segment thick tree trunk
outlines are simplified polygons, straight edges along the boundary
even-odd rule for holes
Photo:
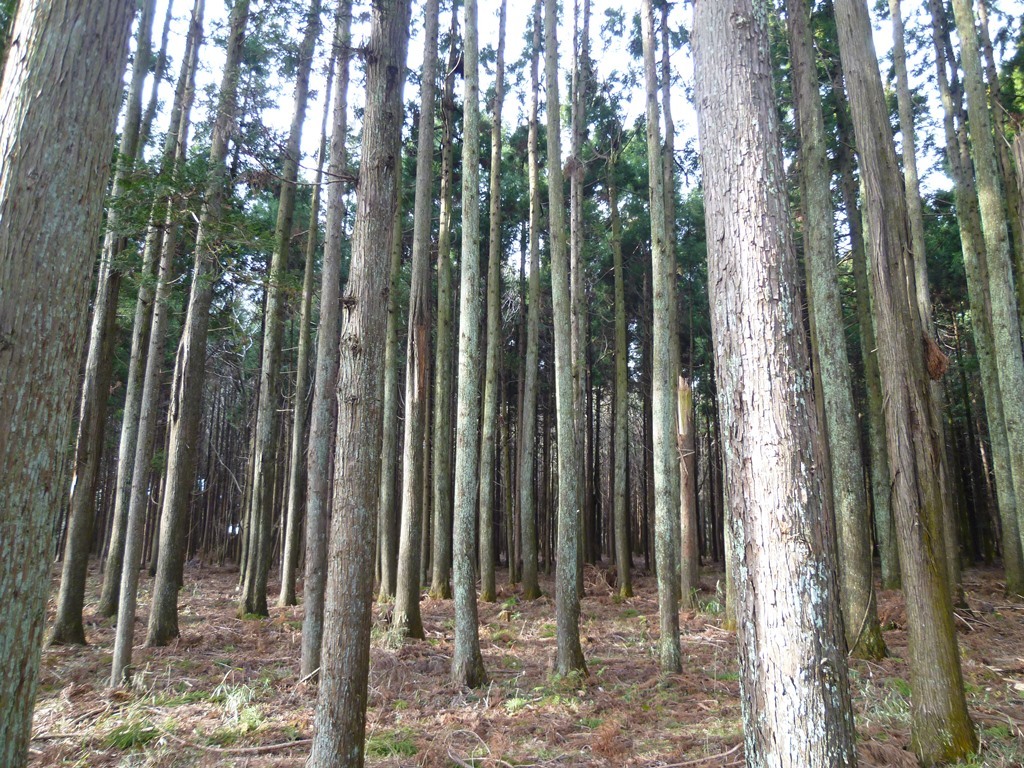
[[[741,681],[747,766],[814,767],[857,766],[854,729],[838,605],[833,523],[820,476],[813,469],[819,452],[813,447],[819,433],[801,308],[796,294],[797,264],[791,236],[769,54],[767,6],[747,0],[697,0],[694,19],[696,95],[706,195],[709,254],[709,281],[716,373],[723,437],[727,435],[726,474],[733,533],[740,555],[737,584]]]
[[[886,420],[892,501],[907,606],[912,697],[911,706],[912,745],[922,763],[927,765],[956,760],[974,751],[977,741],[967,711],[943,552],[938,443],[942,427],[933,422],[923,351],[924,330],[918,311],[914,276],[905,260],[911,246],[905,203],[871,32],[869,14],[864,0],[835,0],[841,57],[847,80],[863,184],[877,326],[878,355]]]
[[[320,310],[308,454],[305,539],[306,547],[304,585],[301,673],[304,678],[319,669],[324,625],[324,607],[327,572],[327,541],[332,493],[329,485],[333,438],[337,416],[334,402],[338,371],[342,243],[345,212],[345,186],[338,182],[347,170],[348,95],[352,13],[350,0],[338,0],[334,38],[334,55],[337,59],[338,82],[333,101],[332,132],[328,169],[326,236],[321,271]]]
[[[210,311],[217,274],[216,246],[207,230],[219,222],[226,194],[226,161],[229,142],[235,123],[239,72],[250,0],[237,0],[231,11],[226,61],[212,136],[206,194],[197,232],[191,292],[176,360],[168,417],[169,446],[160,524],[158,560],[146,643],[152,646],[164,645],[178,635],[177,597],[184,554],[183,539],[189,499],[194,485],[206,363],[206,350]]]
[[[494,104],[492,113],[490,175],[489,255],[486,294],[487,299],[485,381],[482,411],[479,506],[480,513],[479,552],[481,587],[480,600],[492,603],[496,598],[494,537],[493,532],[495,520],[495,467],[497,462],[498,418],[498,395],[503,339],[501,332],[501,265],[502,257],[500,192],[501,174],[502,130],[501,119],[504,96],[504,57],[506,0],[502,0],[500,8]]]
[[[435,103],[439,4],[437,0],[428,0],[425,10],[424,56],[420,92],[411,277],[409,305],[405,393],[406,411],[404,430],[404,450],[397,588],[392,626],[415,638],[424,637],[419,608],[421,590],[421,572],[423,481],[425,474],[425,441],[428,415],[430,332],[431,321],[429,252],[431,243]]]
[[[275,231],[275,242],[267,277],[265,320],[255,432],[251,519],[256,547],[250,547],[243,593],[238,609],[239,615],[268,616],[267,584],[271,562],[271,534],[275,508],[273,491],[269,483],[278,448],[276,440],[279,422],[279,386],[284,307],[283,282],[287,278],[296,197],[301,141],[308,100],[310,76],[314,52],[321,27],[320,0],[312,0],[306,14],[306,27],[298,52],[298,67],[295,85],[294,110],[287,143],[283,153],[278,213]],[[285,558],[292,558],[291,580],[294,581],[294,561],[297,557],[298,538],[292,535],[293,555],[286,553]]]
[[[118,230],[119,212],[117,200],[123,193],[128,176],[140,154],[139,137],[144,82],[149,69],[155,0],[146,0],[141,5],[131,79],[126,98],[126,109],[107,218],[107,228],[100,262],[79,412],[78,432],[72,474],[67,529],[55,621],[50,638],[50,644],[85,644],[86,640],[82,620],[86,577],[96,515],[96,493],[101,463],[113,361],[118,299],[123,273],[114,263],[126,246],[126,239]]]
[[[878,619],[873,580],[873,558],[863,464],[860,449],[859,426],[856,419],[849,359],[847,353],[835,253],[834,220],[822,108],[809,19],[810,11],[806,0],[788,0],[786,13],[790,39],[792,82],[800,136],[800,160],[803,180],[804,250],[808,297],[821,384],[833,503],[839,549],[840,595],[848,648],[854,656],[877,659],[885,656],[886,649]]]
[[[675,270],[666,238],[664,174],[651,172],[649,178],[652,249],[653,324],[652,415],[654,480],[655,484],[655,539],[661,636],[660,641],[661,669],[667,674],[681,671],[678,610],[680,585],[676,575],[678,551],[674,534],[678,519],[679,471],[676,426],[676,395],[677,377],[673,362],[677,336],[673,324],[675,297]],[[663,168],[659,119],[655,40],[652,0],[643,0],[641,14],[646,90],[646,131],[649,168]]]
[[[465,82],[462,163],[462,234],[458,363],[455,470],[454,476],[453,591],[455,606],[455,638],[451,672],[452,681],[457,685],[476,687],[485,682],[486,678],[479,642],[474,561],[476,537],[476,504],[478,496],[480,389],[481,360],[480,329],[481,300],[480,291],[479,176],[479,53],[478,49],[477,0],[465,0],[464,64]]]
[[[450,580],[452,559],[452,447],[453,313],[451,239],[454,163],[453,137],[455,113],[454,84],[459,60],[458,0],[453,2],[449,42],[449,54],[441,103],[443,133],[441,145],[440,212],[438,240],[437,282],[438,286],[433,434],[434,438],[434,453],[432,485],[434,519],[432,549],[432,574],[430,596],[436,599],[451,598]]]
[[[410,21],[407,0],[382,0],[372,6],[370,38],[367,45],[366,91],[359,190],[352,244],[352,261],[344,305],[337,393],[339,411],[337,433],[333,503],[321,673],[310,768],[361,768],[364,762],[365,730],[373,581],[382,421],[380,407],[390,248],[398,193],[396,158],[400,148],[401,104]]]
[[[555,389],[558,447],[556,590],[556,626],[557,648],[555,671],[562,676],[586,669],[579,635],[580,603],[577,582],[579,552],[580,511],[578,485],[580,481],[576,439],[574,370],[572,350],[572,308],[570,298],[570,273],[567,255],[561,146],[557,27],[557,0],[545,0],[545,74],[547,98],[547,123],[549,230],[555,358]]]
[[[136,2],[125,0],[42,0],[20,4],[10,37],[12,54],[5,63],[0,91],[0,378],[0,458],[0,595],[0,656],[4,663],[0,685],[0,765],[18,768],[27,762],[53,545],[54,518],[64,491],[65,449],[73,416],[75,387],[82,353],[94,243],[98,240],[129,33]]]
[[[526,350],[523,391],[520,416],[520,446],[518,479],[521,539],[523,599],[534,600],[541,595],[538,580],[537,496],[535,485],[535,463],[537,415],[537,385],[539,362],[539,334],[541,303],[540,292],[540,171],[538,145],[539,62],[541,33],[541,0],[534,0],[531,57],[531,87],[528,135],[529,235],[530,268],[528,282]]]

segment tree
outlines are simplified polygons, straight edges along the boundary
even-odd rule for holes
[[[677,552],[675,535],[679,489],[676,420],[676,396],[677,376],[672,348],[678,343],[674,326],[675,284],[674,249],[670,249],[667,242],[663,161],[660,135],[655,41],[652,0],[642,0],[641,15],[646,93],[646,131],[648,152],[651,234],[653,302],[653,380],[652,409],[654,449],[653,456],[655,488],[655,539],[661,631],[660,646],[661,669],[668,674],[681,671],[678,610],[680,584],[676,576]]]
[[[310,768],[361,768],[364,762],[365,729],[379,472],[382,423],[380,405],[390,249],[398,197],[397,156],[400,150],[401,104],[410,21],[410,6],[407,0],[383,0],[372,5],[370,38],[367,45],[366,90],[359,189],[352,241],[352,259],[343,307],[337,394],[339,413],[335,451],[334,497],[329,548],[321,669]]]
[[[580,512],[578,486],[579,481],[575,418],[570,287],[570,271],[567,257],[563,181],[561,162],[560,109],[558,77],[557,0],[545,0],[545,76],[547,95],[547,146],[548,160],[549,242],[552,278],[553,331],[555,346],[555,385],[558,450],[556,600],[557,673],[563,675],[586,670],[579,634],[580,603],[577,587],[577,562],[580,555],[579,548]]]
[[[699,0],[695,5],[693,39],[698,120],[707,215],[709,256],[708,277],[715,348],[715,369],[723,432],[731,441],[725,453],[728,504],[742,565],[738,571],[738,624],[747,765],[810,766],[855,766],[857,762],[838,602],[833,531],[820,476],[814,470],[818,427],[800,304],[796,294],[796,257],[791,238],[769,54],[767,6],[747,0]]]
[[[967,712],[944,560],[937,440],[942,427],[933,423],[923,350],[926,342],[916,300],[913,270],[906,257],[911,251],[909,228],[899,171],[871,34],[871,25],[865,0],[835,0],[835,11],[842,63],[847,82],[863,186],[876,323],[878,357],[885,416],[893,511],[907,608],[912,696],[911,707],[912,745],[923,764],[934,764],[956,760],[975,750],[976,736]]]
[[[240,64],[249,12],[249,0],[238,0],[231,8],[227,51],[211,142],[206,194],[197,231],[192,281],[187,312],[176,358],[168,418],[169,448],[160,520],[159,555],[146,643],[153,646],[164,645],[178,635],[177,595],[184,554],[183,538],[188,501],[194,484],[198,454],[196,450],[202,407],[202,395],[205,376],[207,339],[214,285],[217,279],[216,245],[213,232],[222,215],[226,194],[226,163],[230,139],[235,128]]]
[[[327,207],[326,235],[321,271],[320,312],[309,437],[305,528],[306,554],[304,585],[301,673],[303,677],[313,674],[320,666],[327,570],[328,509],[332,499],[329,481],[333,440],[338,412],[332,402],[335,398],[338,370],[342,244],[345,209],[344,199],[345,189],[339,182],[347,172],[348,157],[346,149],[348,118],[348,97],[351,32],[351,0],[338,0],[333,46],[338,62],[338,82],[333,101],[332,130],[328,168]]]
[[[423,535],[420,502],[425,471],[428,382],[427,378],[431,317],[429,293],[430,285],[430,248],[433,206],[432,200],[436,79],[437,75],[438,0],[427,0],[425,12],[424,53],[420,97],[411,282],[410,289],[405,396],[406,404],[400,538],[393,627],[400,628],[412,637],[423,638],[423,631],[419,608],[421,589],[420,575],[421,539]]]
[[[465,0],[464,62],[465,82],[462,164],[462,235],[458,361],[458,378],[453,509],[453,595],[455,603],[455,645],[452,660],[451,677],[456,684],[476,687],[486,680],[479,643],[474,558],[476,535],[476,505],[478,493],[480,390],[480,323],[479,144],[479,60],[477,14],[477,0]]]
[[[64,491],[65,448],[73,415],[74,391],[81,358],[94,244],[99,239],[122,77],[128,57],[128,38],[136,3],[125,0],[40,0],[20,4],[11,35],[11,49],[18,52],[6,62],[0,89],[0,370],[0,423],[0,559],[0,593],[8,597],[0,605],[0,653],[5,660],[0,680],[0,764],[16,768],[27,763],[48,588],[55,513]]]
[[[872,546],[858,424],[856,420],[849,360],[847,353],[835,253],[834,220],[822,109],[809,20],[810,11],[805,0],[788,0],[786,10],[790,42],[793,94],[799,126],[804,230],[804,254],[812,337],[821,385],[831,479],[832,499],[840,553],[839,569],[841,606],[843,610],[847,647],[858,657],[881,658],[887,653],[879,624],[872,575]]]

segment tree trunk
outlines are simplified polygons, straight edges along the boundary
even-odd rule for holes
[[[563,181],[561,154],[557,25],[557,0],[545,0],[545,74],[547,98],[547,128],[549,217],[549,230],[555,358],[555,385],[558,450],[556,589],[556,623],[557,651],[555,671],[564,676],[577,671],[586,672],[579,632],[580,604],[577,582],[580,522],[578,456],[576,439],[574,365],[572,350],[572,332],[569,265],[567,257]]]
[[[338,416],[334,404],[338,372],[342,243],[345,214],[345,186],[337,181],[347,172],[348,95],[352,13],[350,0],[338,0],[334,38],[334,55],[337,59],[338,82],[333,101],[332,133],[328,167],[327,210],[325,245],[322,260],[320,312],[308,454],[305,539],[306,549],[304,580],[301,674],[305,678],[319,669],[324,625],[324,608],[327,572],[327,543],[332,493],[329,485],[333,437]]]
[[[382,424],[380,407],[391,237],[398,198],[396,159],[400,150],[401,104],[410,21],[407,0],[382,0],[372,5],[370,38],[367,44],[366,91],[359,190],[353,235],[350,276],[342,305],[345,311],[342,323],[337,393],[338,411],[333,505],[319,696],[314,720],[315,730],[309,764],[310,768],[361,768],[364,762],[365,729],[377,508]]]
[[[846,74],[865,195],[877,328],[878,356],[886,421],[892,500],[907,607],[912,694],[911,709],[912,744],[921,762],[927,765],[959,759],[974,751],[977,740],[967,712],[943,552],[938,442],[942,427],[933,423],[923,352],[923,327],[918,311],[913,273],[908,271],[905,257],[911,247],[907,217],[901,184],[871,32],[871,24],[864,0],[836,0],[835,9],[843,67]]]
[[[492,603],[496,598],[494,538],[493,531],[495,519],[495,467],[497,462],[498,416],[498,394],[503,341],[501,330],[501,265],[502,257],[500,192],[501,174],[502,133],[501,119],[504,96],[504,57],[506,0],[502,0],[500,8],[495,88],[491,130],[489,245],[487,286],[486,345],[485,378],[482,419],[479,505],[480,515],[479,552],[481,587],[480,600]]]
[[[834,511],[839,549],[840,594],[848,650],[857,657],[879,659],[887,653],[878,618],[873,581],[873,559],[863,463],[861,458],[859,430],[854,408],[850,361],[847,353],[835,253],[834,222],[824,124],[810,22],[810,11],[806,0],[788,0],[786,13],[790,39],[792,83],[800,136],[800,161],[803,182],[804,252],[809,307],[819,368]]]
[[[237,0],[231,11],[226,61],[212,136],[206,194],[197,232],[191,292],[176,360],[168,415],[169,446],[160,524],[158,560],[146,643],[151,646],[165,645],[178,634],[177,596],[184,554],[183,540],[190,496],[194,485],[206,363],[206,350],[210,311],[217,274],[216,245],[207,229],[219,223],[226,195],[226,161],[229,142],[235,123],[238,79],[246,25],[249,13],[249,0]]]
[[[79,414],[78,431],[73,465],[66,537],[55,620],[50,639],[50,644],[85,644],[86,640],[82,619],[87,572],[96,515],[96,489],[101,464],[115,343],[118,299],[123,273],[114,263],[126,246],[126,239],[118,230],[119,210],[117,200],[123,193],[128,176],[140,154],[139,135],[144,81],[149,69],[155,0],[146,0],[141,5],[131,79],[126,98],[126,111],[112,187],[103,250],[100,261]]]
[[[791,238],[768,41],[767,6],[747,0],[697,0],[693,36],[699,131],[705,183],[709,252],[709,282],[717,389],[724,434],[731,440],[725,458],[733,534],[740,554],[737,585],[741,680],[747,766],[856,766],[855,736],[838,605],[833,523],[819,475],[812,470],[819,453],[813,446],[819,435],[801,307],[796,293],[797,261]]]
[[[481,298],[480,294],[479,175],[479,56],[478,48],[477,0],[465,0],[464,64],[465,82],[462,163],[462,235],[457,398],[453,541],[453,593],[455,605],[455,638],[451,672],[452,681],[457,685],[475,687],[485,682],[486,678],[479,642],[474,557],[476,534],[476,504],[478,496],[480,389],[480,330]]]
[[[127,40],[136,3],[125,0],[40,0],[20,5],[9,40],[16,53],[5,64],[0,92],[0,213],[0,374],[0,393],[0,540],[0,593],[8,597],[0,603],[0,657],[5,660],[0,682],[0,764],[16,768],[27,763],[53,546],[54,517],[65,488],[66,447],[73,415],[75,386],[81,360],[94,244],[99,239],[122,76],[128,56]]]

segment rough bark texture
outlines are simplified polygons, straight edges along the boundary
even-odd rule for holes
[[[459,58],[458,0],[452,6],[449,40],[449,54],[441,106],[443,131],[441,146],[440,213],[438,240],[437,282],[438,286],[433,436],[434,452],[432,487],[434,519],[432,549],[432,572],[430,596],[438,600],[451,598],[452,526],[452,446],[453,315],[451,237],[453,186],[453,171],[454,85]]]
[[[210,311],[217,274],[216,245],[208,231],[220,218],[226,193],[225,180],[228,145],[235,123],[239,71],[250,0],[238,0],[231,10],[227,55],[212,135],[206,195],[197,232],[191,291],[175,364],[168,418],[168,456],[160,518],[159,553],[146,643],[153,646],[165,645],[178,635],[177,595],[184,551],[185,522],[189,499],[194,485],[206,363],[206,350]]]
[[[454,486],[453,591],[455,606],[455,637],[451,674],[454,684],[475,687],[485,682],[486,677],[479,642],[474,561],[476,537],[476,506],[478,491],[481,349],[480,338],[481,292],[480,283],[479,183],[479,52],[478,47],[477,0],[465,0],[464,64],[465,82],[462,164],[462,234],[458,363],[458,379]]]
[[[944,560],[942,532],[942,500],[939,496],[939,458],[937,445],[942,426],[931,423],[932,411],[922,352],[922,324],[918,314],[913,274],[908,272],[906,255],[911,247],[904,197],[871,32],[871,25],[865,0],[835,0],[835,10],[842,59],[849,92],[863,185],[877,332],[878,355],[886,422],[893,512],[907,606],[912,694],[911,707],[912,745],[924,765],[954,761],[971,753],[978,743],[967,712]]]
[[[398,191],[396,168],[402,112],[402,94],[410,21],[408,0],[381,0],[372,6],[370,39],[367,44],[366,91],[361,164],[350,273],[343,305],[337,391],[338,413],[333,503],[319,696],[314,720],[315,732],[309,764],[310,768],[361,768],[364,762],[367,691],[382,421],[380,406],[390,249]]]
[[[496,64],[495,95],[492,113],[490,175],[489,250],[487,284],[486,347],[485,376],[481,434],[479,510],[480,514],[479,553],[481,587],[480,600],[492,603],[496,598],[494,537],[495,501],[498,426],[498,396],[503,339],[501,333],[501,263],[502,257],[500,193],[502,138],[501,114],[504,97],[504,64],[506,0],[502,0],[499,13],[499,33]]]
[[[539,358],[539,334],[541,303],[540,292],[540,259],[539,248],[541,212],[540,203],[540,171],[538,147],[538,119],[539,65],[541,30],[541,0],[535,0],[533,10],[533,23],[531,53],[531,87],[528,135],[528,170],[530,221],[529,241],[530,263],[528,286],[525,377],[521,408],[521,442],[519,456],[519,495],[522,563],[522,592],[524,599],[533,600],[541,596],[538,580],[538,543],[537,539],[535,473],[537,386]]]
[[[406,414],[405,420],[401,518],[395,603],[391,626],[403,629],[409,636],[423,638],[423,630],[419,608],[421,589],[422,499],[429,389],[428,368],[431,316],[430,297],[430,251],[433,204],[432,198],[436,77],[437,79],[438,0],[427,0],[425,11],[424,54],[420,94],[411,277],[407,342],[407,360],[405,390]]]
[[[326,236],[321,271],[320,312],[307,464],[306,520],[305,533],[306,549],[304,579],[301,673],[304,677],[313,674],[320,666],[327,567],[327,546],[330,500],[329,478],[337,410],[333,407],[338,371],[342,241],[345,213],[345,187],[338,181],[347,170],[348,89],[352,15],[351,0],[339,0],[336,15],[334,46],[338,69],[338,81],[333,101],[332,134],[329,154],[327,200]]]
[[[786,11],[790,42],[792,83],[800,136],[800,160],[803,182],[804,250],[809,308],[813,324],[827,438],[833,505],[839,549],[840,594],[848,649],[855,656],[880,659],[886,651],[878,618],[873,581],[873,558],[863,462],[861,458],[859,428],[855,413],[850,364],[847,352],[835,252],[834,221],[824,123],[809,17],[810,11],[806,0],[788,0]]]
[[[676,397],[677,377],[673,364],[677,336],[673,323],[675,296],[675,270],[666,239],[664,174],[652,172],[649,176],[649,192],[652,245],[653,329],[652,411],[654,481],[655,487],[655,540],[661,633],[660,642],[661,667],[663,672],[673,673],[681,671],[678,610],[680,586],[676,574],[678,552],[673,534],[677,524],[679,494],[676,419],[677,406]],[[649,168],[661,168],[663,164],[660,135],[655,40],[652,0],[642,0],[641,14],[646,92],[646,131]]]
[[[579,634],[580,602],[577,587],[577,563],[579,556],[580,514],[578,484],[580,480],[575,431],[571,309],[569,280],[570,274],[566,244],[565,212],[561,152],[557,26],[557,0],[545,0],[545,74],[547,98],[547,130],[549,230],[555,358],[555,391],[558,446],[557,486],[556,625],[557,649],[555,671],[561,675],[586,670]]]
[[[954,0],[953,5],[957,30],[960,37],[971,141],[988,272],[988,282],[994,350],[1008,444],[1015,499],[1024,499],[1024,357],[1021,346],[1021,330],[1013,288],[1014,283],[1004,197],[1001,189],[987,97],[981,71],[978,36],[971,4],[963,0]],[[1024,506],[1017,504],[1019,534],[1024,528]]]
[[[119,211],[116,204],[109,207],[93,310],[79,412],[78,430],[72,474],[65,545],[55,619],[50,638],[50,644],[86,644],[82,616],[89,554],[92,546],[97,482],[99,478],[112,371],[118,299],[123,274],[114,262],[124,249],[127,240],[118,232]],[[144,82],[149,69],[155,0],[146,0],[141,5],[136,36],[136,49],[126,101],[125,115],[111,193],[111,200],[115,201],[123,194],[125,182],[139,154],[139,136]]]
[[[706,194],[709,255],[709,282],[717,380],[732,531],[740,557],[737,570],[739,645],[747,766],[829,767],[858,765],[840,621],[832,522],[819,473],[815,472],[817,421],[801,308],[796,294],[797,264],[791,237],[769,55],[767,5],[746,0],[698,0],[695,6],[694,43],[697,108]]]
[[[20,4],[11,34],[0,94],[0,381],[0,530],[0,659],[0,765],[16,768],[27,761],[53,544],[54,517],[66,488],[64,483],[77,377],[83,349],[91,271],[100,228],[122,79],[128,53],[127,41],[136,4],[128,0],[42,0]]]
[[[250,546],[243,594],[239,606],[239,614],[268,615],[267,583],[272,557],[271,538],[275,499],[272,468],[276,462],[278,445],[280,361],[284,324],[284,291],[282,283],[287,277],[294,217],[301,141],[309,92],[309,82],[314,52],[321,28],[319,0],[312,0],[307,11],[305,32],[298,51],[298,70],[295,84],[294,109],[287,143],[283,152],[280,191],[273,252],[267,277],[263,342],[255,432],[252,496],[252,532],[249,539],[256,544],[255,550]],[[292,585],[289,605],[294,603],[294,577],[298,551],[298,538],[291,530],[284,555],[286,564],[282,583],[287,590],[289,578]]]
[[[615,555],[619,597],[626,598],[633,596],[631,576],[632,569],[630,539],[630,518],[627,470],[628,466],[628,352],[621,222],[616,183],[610,178],[608,186],[608,200],[611,222],[611,239],[614,267],[615,317],[615,384],[613,410],[613,444],[614,448],[613,487],[613,514],[615,534]],[[609,173],[610,177],[614,175],[613,168]]]

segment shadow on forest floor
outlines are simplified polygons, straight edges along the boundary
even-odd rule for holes
[[[501,587],[497,603],[480,604],[481,641],[490,684],[478,690],[458,689],[448,682],[453,630],[453,603],[426,599],[421,604],[427,639],[397,646],[380,626],[374,628],[367,735],[367,764],[375,766],[735,766],[743,764],[735,637],[722,629],[716,573],[705,573],[699,611],[682,614],[684,673],[667,677],[659,673],[656,652],[658,621],[654,579],[643,575],[635,579],[636,597],[620,601],[599,569],[587,567],[581,632],[590,675],[584,679],[552,679],[555,639],[553,583],[541,581],[546,596],[529,604],[519,601],[517,588]],[[189,569],[181,596],[181,638],[169,648],[142,649],[151,581],[143,579],[136,636],[134,687],[128,691],[107,690],[114,627],[94,614],[99,580],[92,571],[86,605],[88,647],[44,650],[30,764],[34,766],[251,766],[302,766],[308,753],[317,685],[298,681],[302,608],[272,609],[271,619],[236,619],[236,572],[218,568]],[[984,749],[973,765],[994,768],[1024,765],[1024,602],[1004,598],[998,571],[969,570],[964,583],[972,613],[960,612],[957,623],[970,706]],[[898,592],[881,592],[878,605],[891,657],[880,662],[854,661],[851,672],[863,766],[916,766],[909,749],[909,692],[902,599]]]

